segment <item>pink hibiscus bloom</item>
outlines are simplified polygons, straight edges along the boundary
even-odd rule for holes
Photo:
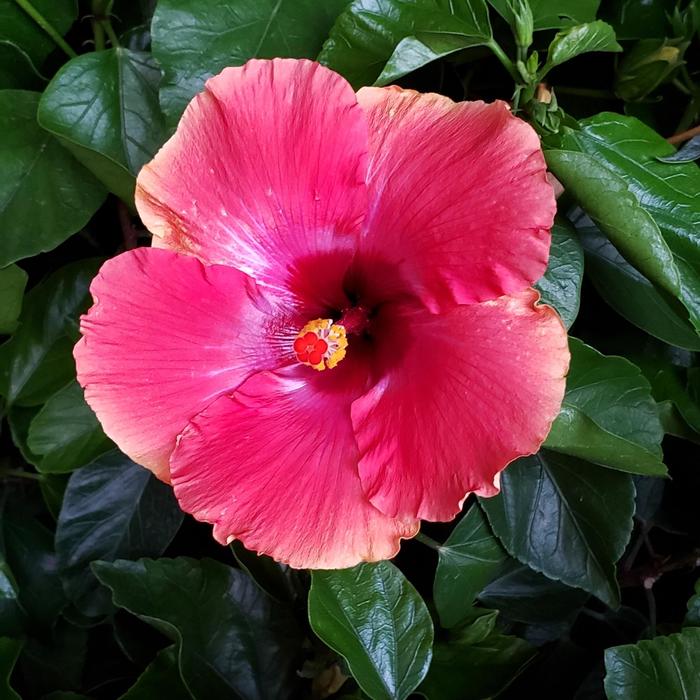
[[[449,520],[457,514],[467,494],[497,494],[499,473],[512,459],[537,451],[560,408],[569,358],[566,334],[556,313],[529,286],[545,272],[555,205],[537,135],[503,103],[453,102],[445,97],[392,88],[363,88],[356,94],[342,77],[314,62],[302,60],[256,60],[214,76],[187,109],[176,132],[138,177],[136,202],[143,221],[154,235],[153,247],[129,251],[105,263],[91,288],[95,304],[81,321],[82,338],[75,350],[79,381],[107,433],[127,455],[173,485],[182,509],[214,525],[214,537],[223,544],[239,538],[245,546],[296,567],[338,568],[394,556],[401,540],[417,533],[420,519]]]

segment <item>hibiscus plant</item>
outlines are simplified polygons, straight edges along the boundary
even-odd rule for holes
[[[345,700],[700,699],[700,358],[700,1],[692,0],[0,0],[0,700]]]

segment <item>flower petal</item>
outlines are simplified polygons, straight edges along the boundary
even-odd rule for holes
[[[173,136],[138,176],[136,204],[146,227],[160,240],[156,245],[192,254],[206,262],[232,265],[263,282],[284,289],[297,277],[309,278],[309,259],[321,259],[316,267],[322,270],[330,261],[349,261],[366,208],[367,120],[349,84],[335,72],[308,60],[276,59],[249,61],[244,67],[228,68],[206,82],[206,90],[192,100]],[[320,282],[340,284],[343,269]]]
[[[561,405],[569,359],[566,331],[552,307],[535,305],[539,295],[531,289],[514,296],[471,305],[459,306],[444,315],[433,315],[422,309],[396,309],[387,332],[393,339],[386,353],[395,354],[398,343],[403,353],[390,368],[388,359],[384,378],[352,405],[352,419],[360,453],[360,477],[369,500],[387,515],[449,521],[458,512],[467,493],[489,496],[498,492],[497,474],[516,457],[534,453],[544,440]]]
[[[424,94],[395,88],[361,88],[357,98],[368,115],[370,128],[369,207],[362,247],[369,277],[380,276],[389,287],[397,277],[382,275],[380,270],[396,266],[401,279],[407,280],[431,311],[445,310],[454,304],[479,302],[526,289],[542,275],[547,263],[555,204],[537,134],[528,124],[512,115],[505,102],[454,102],[437,94]],[[379,261],[378,275],[373,274],[372,261]],[[396,290],[384,289],[380,294],[389,295]]]
[[[271,309],[251,278],[232,268],[220,266],[207,267],[195,259],[168,251],[140,248],[106,261],[90,287],[95,304],[81,320],[82,338],[74,350],[78,380],[85,389],[85,398],[97,415],[107,435],[135,461],[153,470],[162,480],[168,480],[168,462],[176,437],[194,417],[222,392],[234,390],[251,372],[280,365],[286,348],[290,354],[295,332],[285,335],[284,325],[274,320]]]
[[[171,460],[173,486],[181,507],[198,519],[214,524],[214,537],[223,544],[236,537],[248,548],[299,568],[345,568],[361,562],[390,558],[398,552],[400,538],[414,536],[419,526],[415,520],[396,520],[381,513],[364,496],[357,471],[357,451],[349,416],[350,391],[339,391],[336,377],[334,393],[323,394],[302,375],[261,373],[251,378],[231,397],[220,398],[196,417],[182,434]]]

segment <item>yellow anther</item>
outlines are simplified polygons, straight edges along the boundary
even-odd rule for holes
[[[333,319],[316,319],[309,322],[302,328],[294,342],[294,351],[298,361],[319,371],[329,368],[333,368],[345,357],[347,345],[346,330],[341,324],[334,324]]]

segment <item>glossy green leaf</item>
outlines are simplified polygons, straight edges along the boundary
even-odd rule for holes
[[[171,487],[159,481],[146,469],[137,465],[116,450],[104,455],[91,464],[75,472],[69,480],[58,521],[56,533],[56,546],[65,592],[74,603],[85,615],[98,615],[109,610],[109,595],[99,585],[90,571],[90,563],[99,560],[112,561],[116,559],[161,555],[180,527],[183,515],[174,498]]]
[[[700,628],[700,578],[695,585],[695,593],[689,600],[687,606],[687,613],[684,622],[684,626],[696,627]]]
[[[15,265],[11,265],[0,270],[0,334],[8,334],[14,331],[22,306],[22,299],[27,280],[27,274],[19,267]]]
[[[673,147],[654,131],[636,119],[608,113],[604,113],[581,122],[579,130],[566,132],[562,140],[563,148],[586,155],[578,173],[573,173],[565,165],[560,179],[613,243],[629,262],[639,269],[649,280],[677,296],[687,309],[694,326],[700,330],[700,239],[695,233],[700,225],[700,168],[694,163],[671,164],[659,162],[657,157],[673,153]],[[560,169],[558,163],[573,164],[569,155],[552,157],[549,153],[548,161],[558,178]],[[615,214],[604,211],[604,205],[617,210]],[[597,173],[603,179],[597,183],[593,180]],[[596,197],[601,198],[597,205],[592,199]],[[619,197],[610,197],[617,190]]]
[[[594,466],[571,457],[542,450],[537,455],[519,459],[502,472],[500,496],[480,500],[495,533],[509,553],[531,568],[567,585],[585,589],[613,608],[619,605],[619,590],[615,575],[615,564],[624,551],[632,531],[634,507],[634,487],[630,475]]]
[[[532,10],[535,30],[553,29],[595,21],[600,0],[529,0],[529,4]],[[511,24],[513,20],[513,13],[509,6],[509,0],[489,0],[489,4]]]
[[[317,60],[345,76],[355,88],[372,84],[385,85],[431,61],[463,49],[488,43],[491,39],[491,29],[485,0],[454,3],[449,0],[353,0],[338,18]]]
[[[435,576],[433,596],[442,627],[452,627],[468,619],[472,614],[474,602],[481,590],[496,574],[508,557],[506,552],[493,534],[481,510],[477,506],[472,506],[438,551],[438,564]]]
[[[438,642],[435,647],[433,660],[428,674],[418,691],[429,700],[486,700],[493,697],[505,689],[533,658],[536,652],[528,643],[516,637],[502,634],[495,627],[498,613],[493,612],[479,618],[469,626],[461,630],[448,641]]]
[[[691,350],[700,350],[700,337],[687,319],[687,312],[681,304],[668,294],[659,290],[633,266],[629,264],[611,242],[607,239],[587,216],[581,216],[575,222],[579,236],[585,251],[587,272],[597,291],[610,306],[624,318],[651,335],[669,344]]]
[[[166,138],[164,120],[158,102],[159,68],[150,54],[121,48],[83,54],[69,62],[55,75],[39,102],[37,117],[40,125],[59,138],[66,148],[110,190],[127,203],[133,203],[135,176],[144,164],[150,160]]]
[[[0,686],[1,696],[6,700],[23,700],[10,685],[10,677],[22,649],[23,644],[22,640],[5,637],[0,637]]]
[[[580,300],[580,294],[584,265],[583,251],[577,237],[570,224],[565,219],[557,219],[552,229],[552,239],[548,266],[544,275],[534,286],[540,292],[543,302],[553,306],[561,317],[567,329],[572,325],[578,313]]]
[[[2,90],[0,94],[0,167],[4,175],[0,181],[0,268],[13,262],[52,249],[83,227],[102,203],[106,193],[94,177],[61,146],[56,139],[38,126],[36,116],[39,97],[37,93],[15,90]]]
[[[309,619],[313,630],[326,644],[345,658],[352,674],[364,692],[374,700],[405,700],[424,678],[430,665],[432,654],[433,628],[429,613],[421,597],[398,569],[388,561],[374,564],[361,564],[351,569],[312,572],[312,583],[309,595]]]
[[[315,58],[319,51],[336,17],[348,0],[209,0],[204,11],[199,0],[160,0],[151,25],[153,53],[163,70],[163,79],[160,93],[160,102],[169,125],[174,126],[191,98],[203,89],[206,79],[220,72],[224,67],[241,65],[252,58],[271,58],[276,57]]]
[[[119,700],[153,700],[160,697],[170,700],[191,700],[192,697],[186,688],[179,672],[176,648],[172,646],[161,650],[131,688],[125,694],[121,696]]]
[[[667,156],[660,156],[656,159],[666,163],[688,163],[700,159],[700,135],[696,135],[680,147],[677,152]]]
[[[56,47],[53,41],[26,12],[21,9],[15,0],[0,0],[0,45],[16,51],[33,65],[33,70],[39,69],[46,58]],[[66,34],[77,17],[78,9],[76,0],[32,0],[33,6],[59,34]],[[18,84],[0,81],[0,88],[19,86]],[[0,56],[4,58],[10,56],[9,52]]]
[[[700,695],[700,674],[698,674],[698,660],[700,656],[700,629],[690,628],[678,634],[646,640],[633,644],[609,648],[605,652],[605,690],[608,700],[696,700]]]
[[[41,473],[63,473],[72,471],[90,462],[113,447],[111,441],[105,436],[95,415],[85,401],[82,388],[74,380],[50,398],[31,422],[28,434],[27,443],[29,450],[40,457],[37,467]]]
[[[668,31],[667,15],[673,3],[668,0],[646,0],[630,5],[629,0],[608,0],[601,9],[601,17],[613,25],[619,39],[633,39],[657,37],[664,37]]]
[[[660,445],[664,434],[650,386],[638,367],[621,357],[605,356],[575,338],[570,338],[571,363],[567,381],[566,393],[560,411],[545,442],[547,448],[626,472],[659,476],[667,474]]]
[[[176,643],[182,678],[196,700],[285,700],[294,696],[296,685],[297,654],[300,643],[299,633],[290,612],[264,594],[246,574],[209,559],[197,560],[181,557],[174,559],[104,562],[94,563],[93,569],[101,582],[112,590],[114,602],[153,625]]]
[[[540,74],[544,75],[552,68],[584,53],[591,52],[622,52],[622,47],[617,43],[614,29],[608,23],[598,20],[593,22],[573,26],[557,33],[549,47],[546,62]]]
[[[18,329],[9,341],[0,347],[0,393],[9,404],[32,405],[41,404],[76,375],[72,352],[73,346],[78,338],[78,317],[89,305],[88,287],[100,264],[98,260],[90,259],[68,265],[58,270],[34,288],[26,295]]]
[[[589,597],[587,593],[577,588],[573,588],[551,579],[508,557],[491,581],[483,588],[478,597],[479,602],[486,607],[496,609],[510,620],[531,624],[562,623],[574,617]]]

